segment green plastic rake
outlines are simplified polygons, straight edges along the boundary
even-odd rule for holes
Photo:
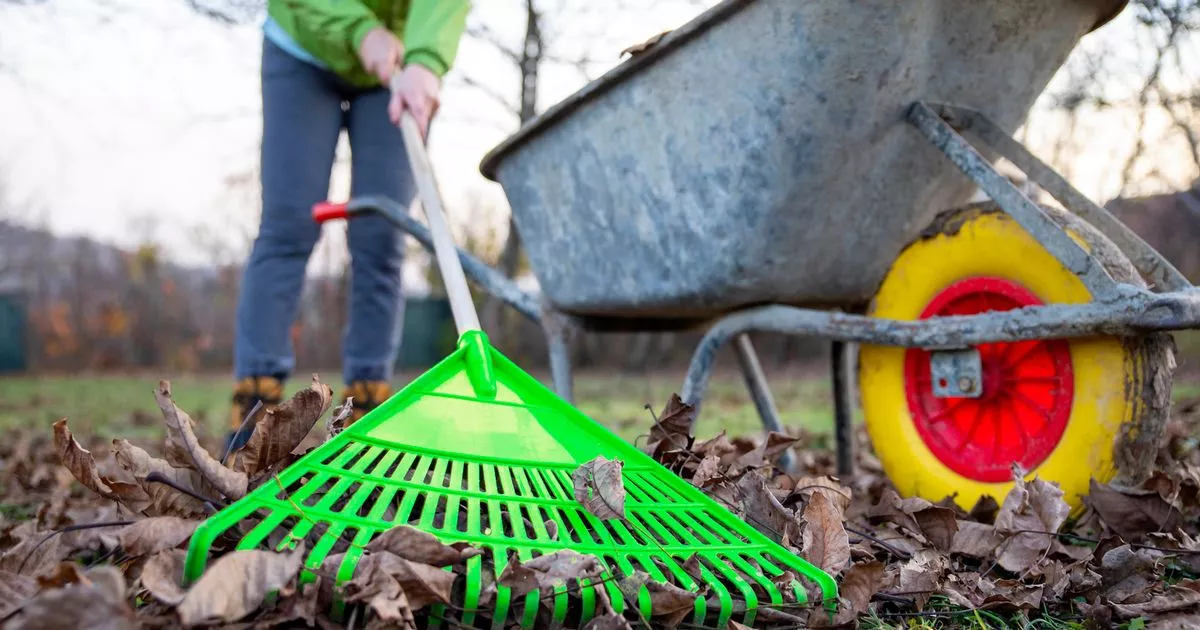
[[[316,539],[306,557],[300,580],[309,582],[328,555],[345,552],[336,578],[340,585],[352,579],[364,546],[387,528],[409,524],[450,543],[462,541],[490,550],[494,566],[487,566],[478,555],[467,561],[466,580],[454,590],[463,599],[453,606],[435,605],[428,615],[430,626],[503,627],[508,616],[523,609],[503,585],[484,609],[479,605],[484,587],[495,582],[512,555],[524,561],[562,549],[595,556],[611,575],[566,589],[540,602],[560,625],[568,619],[581,625],[598,613],[597,589],[604,589],[617,613],[633,605],[649,620],[652,602],[645,586],[636,598],[625,598],[613,579],[641,570],[653,578],[697,593],[693,615],[683,623],[723,629],[731,619],[753,627],[758,610],[792,601],[836,609],[837,584],[832,577],[763,535],[691,485],[564,401],[493,348],[479,326],[462,269],[442,211],[436,184],[415,122],[406,115],[402,129],[460,336],[456,351],[363,418],[279,473],[279,483],[268,482],[208,519],[192,535],[185,566],[185,583],[197,580],[207,567],[211,546],[220,537],[235,537],[238,549],[270,548],[287,551],[306,538]],[[623,461],[626,518],[601,520],[574,500],[572,471],[599,456]],[[541,596],[536,590],[526,594],[520,625],[533,628]],[[362,212],[325,204],[313,213],[321,220]],[[694,555],[699,561],[699,583],[683,566]],[[805,579],[821,593],[822,602],[809,602]],[[331,615],[343,618],[345,604],[335,599]]]

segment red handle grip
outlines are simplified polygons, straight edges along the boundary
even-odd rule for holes
[[[330,220],[339,219],[345,219],[349,217],[346,203],[336,203],[327,201],[315,204],[312,209],[312,215],[314,220],[319,223],[323,223]]]

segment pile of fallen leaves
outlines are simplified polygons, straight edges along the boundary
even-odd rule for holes
[[[819,608],[772,610],[760,619],[790,620],[790,626],[908,626],[913,623],[1001,627],[1038,620],[1106,627],[1140,619],[1155,627],[1200,627],[1200,455],[1197,451],[1198,404],[1178,406],[1154,475],[1137,488],[1094,483],[1083,512],[1072,517],[1057,485],[1042,480],[1018,481],[1013,492],[962,511],[949,497],[938,502],[899,497],[871,456],[865,434],[858,434],[856,474],[839,479],[824,436],[774,433],[760,439],[720,435],[700,442],[690,435],[692,409],[674,397],[649,429],[646,452],[770,537],[839,579],[839,613],[832,622]],[[292,551],[238,550],[219,541],[203,577],[185,588],[182,579],[188,541],[204,518],[264,483],[274,483],[278,472],[343,429],[349,404],[331,410],[331,389],[314,379],[312,386],[257,420],[250,441],[229,453],[217,441],[197,437],[194,421],[175,404],[165,381],[155,393],[167,430],[162,444],[138,444],[126,439],[80,444],[63,419],[54,424],[52,434],[20,432],[0,446],[3,507],[0,535],[0,614],[5,628],[274,627],[326,627],[415,628],[437,618],[435,604],[454,606],[468,561],[494,566],[490,551],[462,543],[448,544],[405,524],[380,534],[362,549],[354,576],[336,588],[349,617],[336,621],[328,615],[345,549],[337,549],[304,580],[303,562],[313,541],[302,541]],[[617,589],[630,595],[649,586],[653,615],[617,615],[602,588],[596,591],[598,618],[582,627],[591,630],[686,625],[695,594],[638,574],[621,576]],[[484,591],[483,608],[499,583],[517,596],[536,590],[546,594],[572,580],[603,575],[607,569],[593,557],[565,550],[524,562],[511,562]],[[619,461],[597,460],[576,470],[576,499],[599,518],[618,518],[624,509]],[[789,448],[800,464],[788,475],[776,463]],[[525,611],[517,605],[508,627]],[[542,597],[541,607],[553,607],[554,598]],[[538,610],[539,626],[544,626],[547,610]]]

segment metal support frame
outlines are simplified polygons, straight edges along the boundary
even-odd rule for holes
[[[749,335],[741,334],[736,336],[734,345],[739,364],[744,380],[765,430],[770,431],[785,432],[782,424],[765,375]],[[794,465],[794,455],[789,447],[780,457],[780,465],[785,471],[792,472]]]
[[[1094,227],[1120,249],[1152,288],[1175,291],[1192,287],[1185,276],[1164,257],[1108,211],[1085,196],[1064,178],[1038,158],[982,113],[968,108],[941,104],[923,106],[935,113],[955,130],[970,133],[1025,173],[1028,178],[1064,206]],[[919,118],[928,115],[915,107],[913,114]]]
[[[1108,299],[1116,292],[1117,284],[1098,261],[1066,233],[1030,199],[1002,175],[959,134],[928,105],[918,102],[909,110],[908,119],[924,136],[974,182],[1040,244],[1083,282],[1093,296],[1100,300]]]
[[[853,373],[854,359],[857,348],[855,344],[834,341],[831,345],[831,375],[834,410],[834,425],[837,473],[841,476],[849,476],[855,472],[855,447],[852,422],[854,403],[853,385],[854,381]]]
[[[983,343],[1066,338],[1096,335],[1129,336],[1152,332],[1200,328],[1200,294],[1175,267],[1105,209],[1092,202],[980,112],[952,105],[917,102],[908,110],[907,120],[1061,263],[1079,277],[1096,299],[1084,304],[1056,304],[966,316],[937,317],[919,321],[902,321],[772,304],[743,310],[716,320],[695,349],[681,392],[682,400],[694,406],[698,417],[717,350],[733,338],[745,382],[766,430],[783,430],[761,366],[746,332],[766,332],[827,338],[833,342],[831,364],[839,474],[852,474],[854,461],[852,425],[853,350],[859,343],[939,350],[958,350]],[[1095,258],[1068,235],[1046,213],[984,159],[959,131],[970,132],[1026,173],[1029,178],[1083,220],[1092,224],[1122,251],[1158,293],[1114,281]],[[492,294],[543,327],[548,344],[554,388],[563,399],[573,402],[573,388],[568,343],[575,330],[588,329],[588,320],[559,313],[520,290],[512,281],[470,254],[458,251],[466,275]],[[405,208],[387,198],[363,197],[346,204],[352,212],[378,211],[432,252],[434,243],[427,228],[408,215]]]

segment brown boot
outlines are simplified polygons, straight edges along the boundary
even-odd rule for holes
[[[344,426],[349,426],[391,397],[393,392],[390,383],[386,381],[355,381],[346,385],[344,392],[340,399],[344,401],[348,396],[353,398],[351,415]]]
[[[275,409],[282,401],[283,391],[283,383],[280,379],[269,376],[246,377],[235,384],[232,402],[229,433],[226,441],[228,450],[235,450],[246,443],[253,431],[252,427],[255,421],[251,421],[246,429],[234,439],[234,434],[241,426],[252,409],[261,401],[261,406],[255,417],[260,419],[266,411]],[[232,447],[227,443],[234,441]]]

